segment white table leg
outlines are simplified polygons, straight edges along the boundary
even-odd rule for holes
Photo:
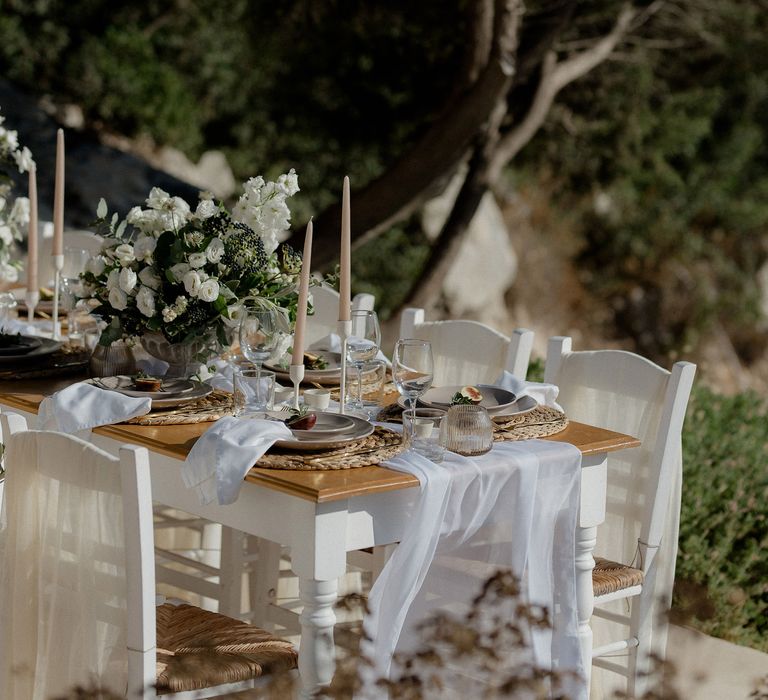
[[[334,608],[337,599],[338,579],[323,581],[299,578],[299,594],[304,607],[300,617],[301,629],[301,644],[298,665],[302,688],[302,697],[312,698],[317,688],[330,684],[335,670],[335,649],[333,631],[336,620]]]
[[[587,686],[587,697],[589,693],[592,661],[593,635],[590,623],[594,607],[594,595],[592,579],[592,574],[595,564],[593,552],[596,545],[597,527],[578,527],[576,535],[576,554],[575,558],[576,572],[576,584],[578,615],[578,633]]]

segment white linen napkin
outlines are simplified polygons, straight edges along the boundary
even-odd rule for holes
[[[19,334],[29,336],[37,336],[50,338],[53,328],[52,321],[46,320],[35,320],[31,322],[25,321],[21,319],[8,319],[2,322],[2,332],[9,334]]]
[[[217,500],[220,505],[232,504],[237,498],[244,478],[248,471],[276,440],[292,438],[291,430],[283,422],[257,419],[226,417],[218,421],[197,440],[182,467],[182,477],[187,487],[196,489],[202,506]]]
[[[559,388],[555,384],[532,382],[521,380],[505,370],[500,377],[494,384],[513,393],[518,397],[526,396],[530,396],[535,399],[538,403],[544,405],[563,411],[560,405],[555,402],[559,392]]]
[[[75,433],[95,427],[119,422],[149,413],[151,406],[151,399],[126,396],[117,392],[105,390],[83,382],[72,385],[44,399],[39,406],[39,424],[41,429],[58,431],[68,433]]]
[[[324,351],[340,353],[341,351],[341,341],[340,336],[336,333],[331,333],[319,339],[310,345],[309,350]],[[382,360],[389,366],[391,366],[391,362],[384,354],[381,350],[379,350],[376,357],[377,360]]]

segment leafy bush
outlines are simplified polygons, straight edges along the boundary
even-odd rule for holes
[[[692,614],[690,623],[706,633],[768,652],[768,481],[768,401],[754,392],[747,392],[731,397],[721,396],[705,387],[696,387],[692,396],[683,433],[684,474],[675,607],[679,612]]]

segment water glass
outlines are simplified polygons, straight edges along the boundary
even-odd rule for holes
[[[243,315],[239,329],[240,348],[243,355],[255,365],[260,366],[267,360],[276,349],[280,340],[280,320],[275,309],[271,307],[245,309]]]
[[[360,374],[362,381],[362,386],[358,386],[358,378],[357,367],[347,366],[346,397],[347,406],[355,406],[356,396],[361,395],[362,406],[361,410],[369,420],[377,415],[381,407],[382,392],[386,379],[387,364],[384,360],[376,359],[362,365]]]
[[[270,411],[273,406],[275,382],[275,373],[257,368],[245,368],[241,366],[235,366],[233,373],[233,415],[238,416],[248,413]]]
[[[17,318],[17,309],[18,303],[13,293],[9,292],[2,292],[0,295],[0,325],[6,322]]]
[[[399,392],[409,403],[410,408],[415,408],[418,398],[432,386],[434,367],[431,342],[417,339],[399,339],[393,355],[392,370],[393,381]]]
[[[439,409],[418,408],[404,410],[402,415],[404,439],[409,448],[436,463],[442,463],[447,445],[446,420],[446,412]]]
[[[347,358],[349,362],[356,370],[356,380],[358,390],[356,396],[349,404],[352,409],[365,411],[362,393],[363,386],[362,373],[365,363],[374,360],[379,351],[381,335],[378,317],[375,311],[356,310],[351,313],[351,332],[347,339]]]
[[[455,405],[450,407],[445,421],[446,425],[447,450],[466,456],[480,455],[490,451],[493,443],[493,425],[490,417],[484,407],[477,405]]]

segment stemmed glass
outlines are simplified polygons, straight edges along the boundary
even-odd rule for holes
[[[241,352],[260,371],[263,362],[269,358],[277,347],[280,339],[280,324],[277,311],[273,308],[267,307],[244,309],[244,311],[239,330],[239,336]]]
[[[418,398],[431,387],[434,372],[431,342],[417,339],[402,339],[397,341],[393,357],[392,370],[393,381],[401,395],[405,397],[411,409],[415,409]]]
[[[379,350],[381,337],[378,317],[375,311],[355,310],[351,312],[351,331],[347,339],[347,360],[356,368],[357,376],[357,397],[349,406],[355,410],[364,410],[365,406],[362,397],[362,370],[365,363],[374,359],[377,355]]]

